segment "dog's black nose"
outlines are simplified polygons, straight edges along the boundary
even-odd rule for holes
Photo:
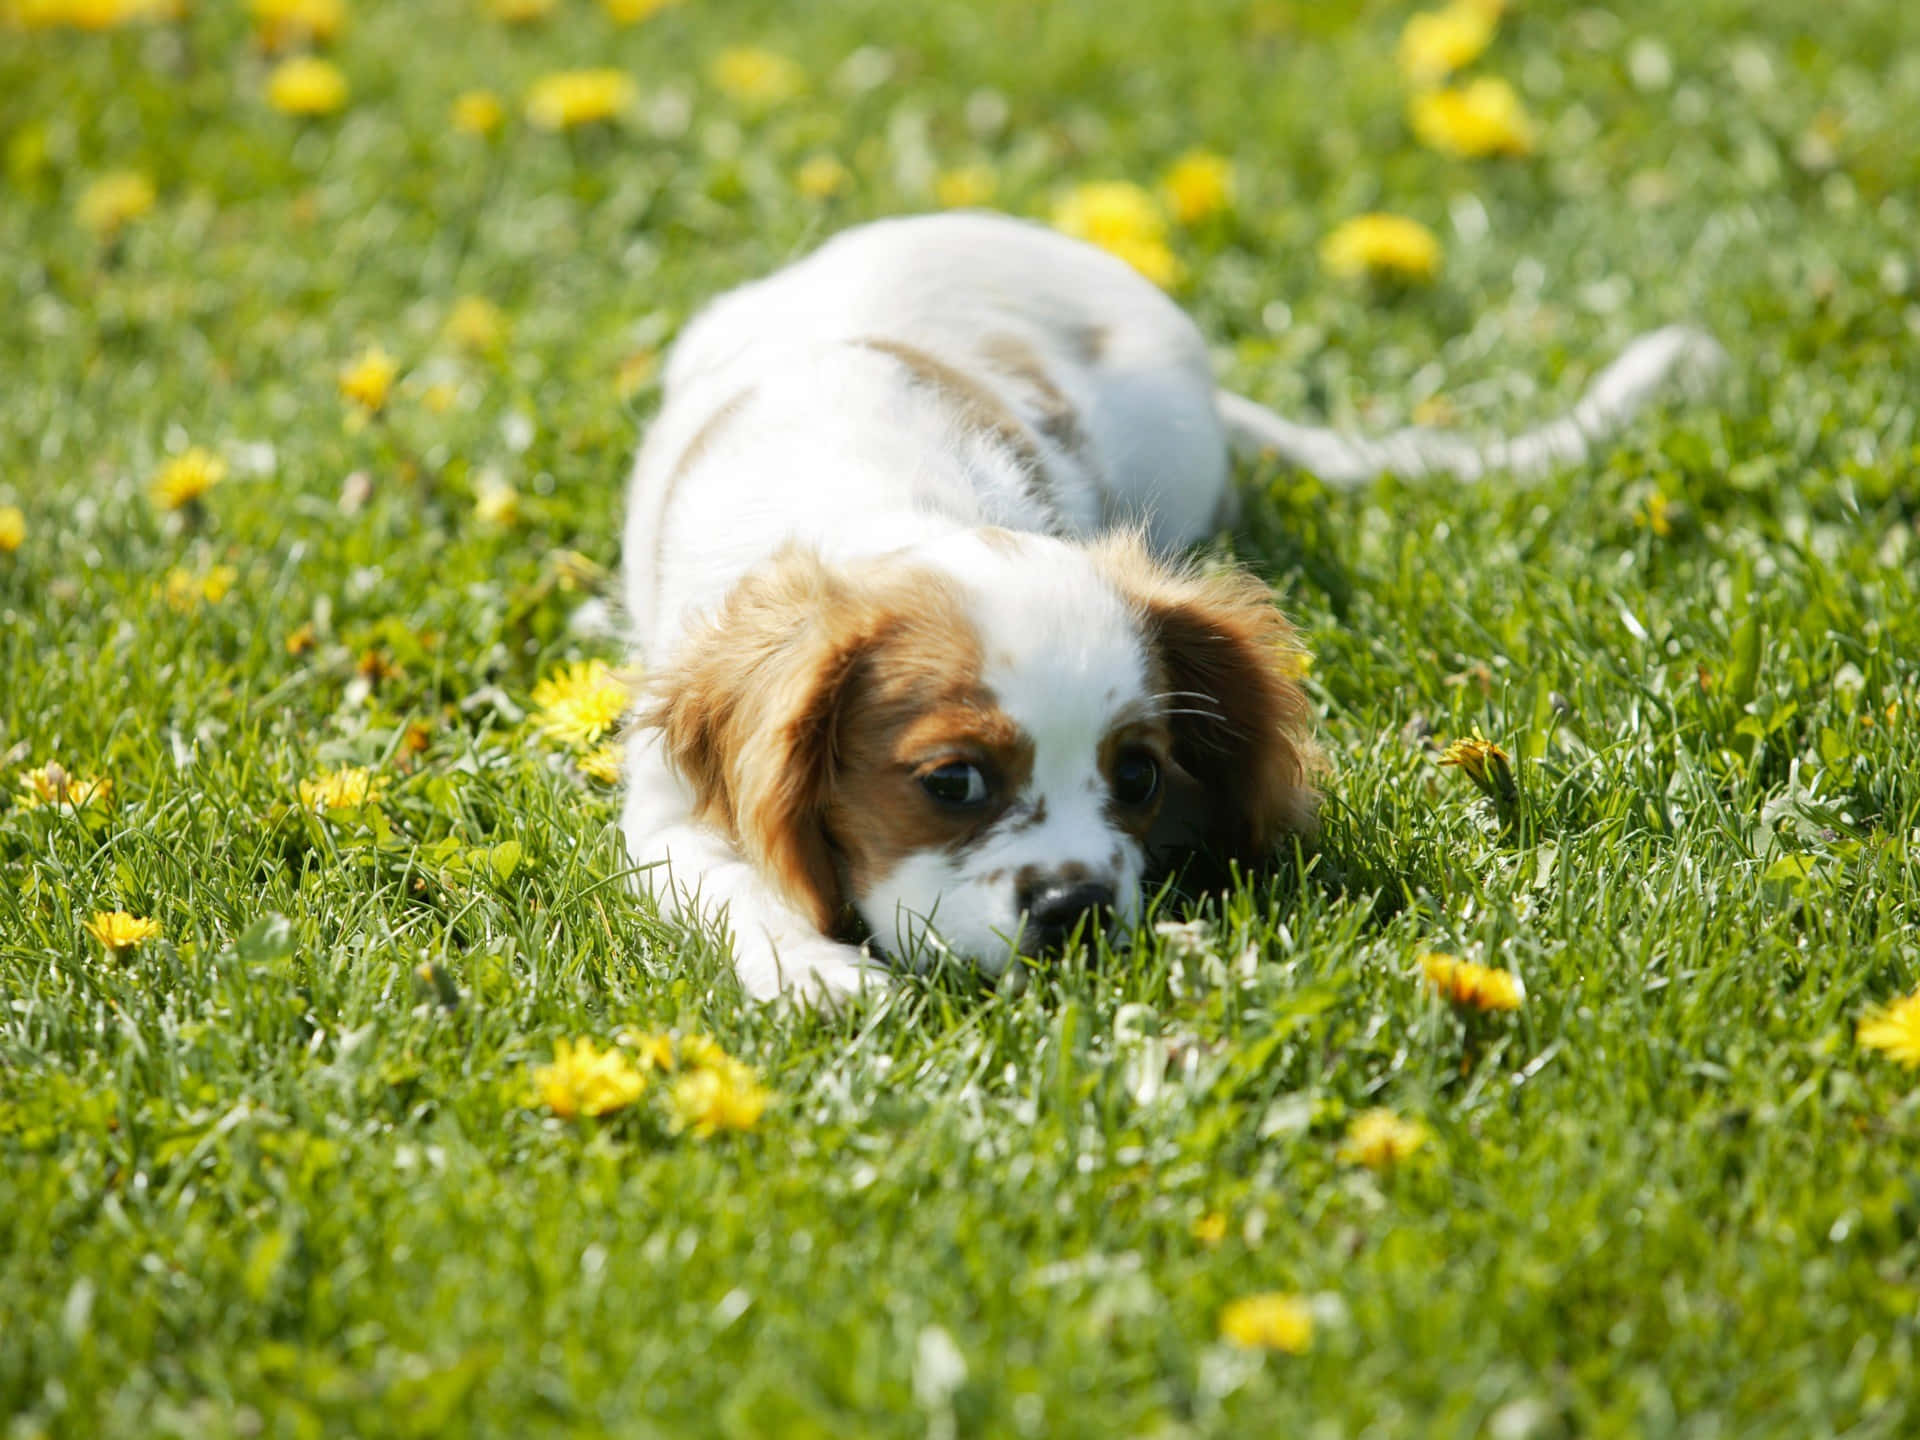
[[[1022,934],[1023,948],[1042,950],[1056,947],[1068,938],[1084,917],[1093,925],[1104,923],[1098,912],[1111,911],[1115,902],[1115,890],[1104,882],[1076,881],[1041,885],[1021,895],[1026,921]]]

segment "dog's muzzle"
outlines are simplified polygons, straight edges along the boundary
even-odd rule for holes
[[[1024,915],[1020,949],[1030,954],[1059,949],[1084,925],[1088,935],[1110,923],[1117,898],[1112,886],[1103,882],[1084,880],[1042,882],[1031,887],[1023,886],[1018,897]]]

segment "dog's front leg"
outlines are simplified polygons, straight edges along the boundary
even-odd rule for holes
[[[721,922],[729,935],[736,974],[743,988],[756,999],[769,1000],[782,995],[830,1008],[847,997],[884,984],[887,972],[858,948],[829,939],[781,897],[726,839],[692,820],[685,789],[660,755],[656,736],[644,734],[632,741],[627,758],[628,788],[621,827],[640,888],[653,896],[662,916],[684,922],[707,917]]]

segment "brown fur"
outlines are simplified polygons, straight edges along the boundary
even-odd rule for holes
[[[1003,332],[987,336],[981,344],[986,363],[1023,387],[1037,413],[1036,429],[1063,452],[1086,465],[1091,463],[1087,450],[1088,440],[1072,402],[1053,380],[1039,354],[1020,336]]]
[[[839,842],[851,893],[863,897],[903,859],[920,850],[961,848],[988,828],[1026,787],[1033,767],[1032,742],[979,681],[980,653],[970,625],[957,636],[944,630],[901,636],[874,654],[853,679],[845,696],[838,769],[827,823]],[[998,784],[988,804],[978,811],[954,813],[929,800],[918,778],[939,764],[957,760],[981,764]]]
[[[795,548],[737,586],[704,633],[688,640],[683,663],[655,679],[657,698],[641,722],[662,729],[667,756],[694,793],[696,817],[726,833],[825,934],[835,932],[845,905],[915,849],[962,843],[993,817],[945,813],[922,792],[916,775],[948,758],[987,761],[1005,777],[1007,795],[1015,794],[1031,770],[1031,746],[978,682],[980,647],[951,580],[901,564],[830,570],[815,554]]]
[[[1301,650],[1293,628],[1275,606],[1266,584],[1242,571],[1203,573],[1168,569],[1154,561],[1136,536],[1106,540],[1097,551],[1101,564],[1140,614],[1164,692],[1193,692],[1169,698],[1172,757],[1185,776],[1167,777],[1171,810],[1198,808],[1198,840],[1227,858],[1256,862],[1283,834],[1312,832],[1317,797],[1308,780],[1320,759],[1309,735],[1310,707],[1296,676]]]
[[[1031,430],[989,385],[923,349],[889,337],[866,337],[855,343],[899,361],[919,384],[938,395],[960,422],[990,437],[1009,452],[1024,471],[1027,493],[1052,518],[1057,506],[1049,484],[1045,458]]]
[[[703,634],[689,638],[681,664],[654,678],[656,698],[640,722],[662,729],[667,756],[694,793],[696,818],[723,831],[823,933],[835,933],[846,907],[914,852],[964,846],[1001,816],[1031,779],[1032,743],[981,682],[982,650],[953,580],[896,562],[830,570],[814,553],[793,547],[737,586]],[[1315,795],[1307,780],[1318,759],[1308,735],[1308,706],[1290,663],[1299,645],[1262,583],[1245,573],[1194,574],[1159,566],[1136,538],[1106,541],[1095,555],[1141,619],[1159,690],[1194,692],[1169,698],[1170,718],[1126,717],[1099,742],[1102,771],[1108,774],[1123,744],[1141,743],[1163,760],[1165,801],[1116,818],[1137,835],[1158,841],[1179,812],[1198,808],[1198,829],[1178,838],[1248,862],[1262,857],[1282,834],[1311,830]],[[919,776],[952,759],[982,764],[998,781],[992,804],[961,815],[941,808],[922,791]]]

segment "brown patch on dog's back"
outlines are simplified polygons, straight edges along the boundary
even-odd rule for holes
[[[987,385],[925,350],[888,337],[867,337],[854,343],[896,359],[925,387],[938,393],[965,423],[986,432],[1012,451],[1022,464],[1038,470],[1044,462],[1026,426]]]
[[[1044,456],[1031,429],[988,384],[927,351],[889,336],[864,337],[851,343],[896,359],[921,386],[939,396],[958,421],[990,437],[1013,457],[1024,473],[1028,495],[1052,520],[1057,511]]]
[[[1084,464],[1091,464],[1086,437],[1077,409],[1051,376],[1042,357],[1023,338],[1005,331],[987,336],[981,343],[982,356],[992,368],[1020,385],[1036,410],[1036,429],[1063,452]]]
[[[1074,328],[1070,337],[1076,359],[1083,365],[1090,367],[1097,365],[1104,357],[1111,337],[1106,326],[1098,324],[1088,324]]]
[[[1012,556],[1020,553],[1022,546],[1021,536],[1018,532],[999,526],[982,526],[974,531],[975,536],[990,549],[1003,556]]]

